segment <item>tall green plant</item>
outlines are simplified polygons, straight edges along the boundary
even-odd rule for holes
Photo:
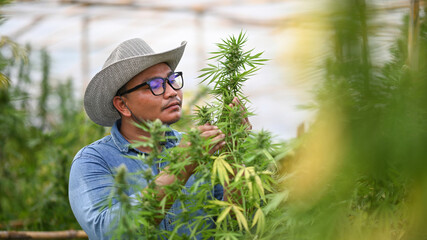
[[[213,155],[209,154],[211,140],[202,138],[197,130],[191,129],[184,134],[182,141],[189,143],[188,147],[183,148],[179,147],[162,152],[155,152],[147,157],[139,156],[140,160],[149,165],[153,164],[152,157],[168,163],[167,173],[175,175],[180,174],[186,165],[197,163],[194,175],[198,178],[191,188],[184,187],[186,183],[178,182],[163,188],[167,196],[160,202],[154,200],[152,192],[156,190],[155,181],[151,181],[151,185],[143,190],[144,196],[138,200],[141,204],[137,205],[130,216],[122,216],[119,218],[134,218],[134,224],[142,222],[142,227],[137,230],[139,238],[155,239],[159,236],[170,239],[193,239],[197,236],[204,238],[213,237],[219,239],[240,239],[244,237],[253,238],[259,237],[264,233],[265,215],[261,207],[268,201],[267,194],[272,191],[272,173],[269,169],[274,161],[271,153],[275,146],[272,142],[270,133],[263,131],[256,133],[251,132],[242,120],[251,114],[245,106],[247,99],[244,95],[241,88],[243,84],[258,68],[265,60],[259,58],[262,53],[252,54],[252,50],[244,52],[243,47],[247,40],[242,32],[238,37],[231,37],[218,44],[219,50],[211,59],[216,60],[216,64],[209,64],[202,75],[213,87],[211,91],[216,100],[212,103],[199,108],[193,119],[201,125],[208,123],[216,125],[226,134],[227,147]],[[162,217],[168,210],[167,199],[173,199],[180,202],[182,212],[175,216],[174,231],[159,231],[152,217]],[[156,149],[161,139],[157,139],[160,133],[158,123],[154,122],[141,127],[151,135],[151,139],[145,139],[140,144]],[[215,185],[222,185],[226,193],[226,200],[216,200],[209,194]],[[135,236],[134,229],[125,224],[120,224],[120,219],[116,232],[120,235]],[[177,234],[177,230],[184,226],[190,227],[192,233],[188,236],[181,236]],[[216,229],[207,229],[207,219],[216,222]],[[235,97],[241,99],[240,105],[230,106]],[[149,173],[141,173],[149,179],[155,179]],[[195,217],[200,210],[204,211],[206,215]],[[120,202],[120,197],[116,195],[116,200]]]
[[[271,172],[266,171],[269,165],[273,163],[271,155],[272,148],[271,137],[268,132],[262,131],[257,134],[248,131],[248,126],[242,123],[242,119],[252,115],[246,106],[247,98],[243,93],[242,86],[259,68],[267,60],[260,58],[262,53],[253,53],[253,49],[248,51],[243,49],[247,39],[244,33],[240,33],[238,37],[232,36],[217,45],[219,49],[210,60],[216,60],[216,64],[209,64],[209,67],[202,69],[202,80],[213,86],[212,93],[217,100],[205,107],[200,107],[197,113],[197,119],[200,124],[207,122],[218,126],[226,136],[226,145],[219,155],[215,157],[212,166],[207,166],[211,171],[211,179],[213,183],[218,183],[224,186],[229,201],[223,202],[212,202],[214,207],[222,209],[217,221],[217,228],[215,236],[221,239],[225,239],[239,236],[235,230],[247,230],[241,233],[240,238],[246,234],[255,236],[262,233],[264,227],[263,222],[264,214],[260,207],[262,202],[266,202],[265,191],[271,191]],[[236,98],[240,99],[240,103],[233,106],[232,100]],[[250,230],[256,226],[256,230]]]

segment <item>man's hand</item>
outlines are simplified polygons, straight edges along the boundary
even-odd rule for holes
[[[197,128],[200,132],[200,136],[207,139],[211,139],[212,144],[209,151],[209,154],[212,154],[221,149],[225,146],[226,142],[224,141],[225,137],[225,133],[224,135],[221,130],[216,126],[211,125],[208,123],[205,124],[197,127]]]
[[[248,118],[246,113],[247,113],[245,108],[241,103],[240,101],[236,96],[229,105],[232,108],[237,106],[238,107],[239,107],[242,113],[242,121],[241,121],[243,125],[245,125],[247,130],[252,130],[252,126]]]

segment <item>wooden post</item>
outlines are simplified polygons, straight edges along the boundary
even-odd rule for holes
[[[408,58],[407,63],[410,68],[414,71],[417,71],[419,66],[419,60],[418,62],[419,56],[418,40],[419,36],[419,0],[410,0],[410,12],[409,21],[408,44]]]
[[[305,124],[304,122],[300,124],[299,124],[297,128],[297,137],[300,137],[305,134]]]
[[[84,231],[80,230],[68,230],[64,231],[11,231],[0,231],[0,239],[66,239],[79,238],[83,238],[87,239],[88,237],[87,235]]]

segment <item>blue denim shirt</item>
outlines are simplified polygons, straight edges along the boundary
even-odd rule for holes
[[[125,156],[135,156],[143,152],[129,147],[129,142],[123,137],[119,131],[120,120],[118,120],[111,129],[111,134],[81,149],[76,155],[72,163],[69,179],[69,199],[72,210],[77,220],[90,239],[110,239],[111,226],[114,226],[115,214],[120,207],[120,203],[114,202],[111,208],[103,208],[114,184],[114,178],[113,174],[116,168],[123,164],[127,167],[128,172],[136,172],[145,171],[150,168],[154,176],[159,174],[159,169],[164,168],[167,163],[162,163],[151,166],[146,165],[142,161],[133,159]],[[168,213],[158,226],[162,230],[172,231],[174,227],[174,218],[180,211],[180,205],[178,201],[175,201]],[[181,138],[181,134],[175,130],[165,133],[171,136],[176,136],[178,140],[168,140],[164,148],[171,148],[177,146]],[[213,196],[217,199],[222,199],[223,191],[222,187],[216,186],[209,195]],[[137,175],[132,184],[137,184],[143,188],[147,186],[148,182],[140,175]],[[185,226],[178,229],[178,234],[190,234],[191,229]],[[191,187],[197,178],[193,174],[186,183],[186,188]],[[132,187],[129,193],[130,198],[135,199],[137,192],[133,192]],[[208,221],[208,225],[213,228],[215,223]],[[204,214],[202,210],[196,212],[199,216]],[[132,204],[138,204],[135,200]]]

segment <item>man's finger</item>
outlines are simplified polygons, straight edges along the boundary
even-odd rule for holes
[[[246,116],[247,112],[246,108],[241,104],[240,100],[236,97],[235,97],[229,105],[231,108],[235,106],[238,106],[240,108],[242,115],[242,122],[241,120],[242,125],[246,125],[246,129],[248,130],[252,130],[252,126],[247,116]],[[246,117],[244,117],[245,115]]]
[[[219,135],[213,138],[212,141],[214,143],[216,143],[225,139],[225,134],[220,134],[222,135]]]
[[[218,143],[213,146],[209,151],[210,154],[212,154],[221,149],[225,146],[226,142],[224,141],[222,141]]]
[[[222,131],[218,129],[214,129],[214,130],[205,131],[200,134],[200,136],[202,136],[204,138],[211,138],[219,135],[222,134]]]
[[[204,132],[206,131],[218,129],[218,127],[213,125],[211,125],[208,123],[206,123],[206,124],[198,126],[197,128],[200,132]]]

